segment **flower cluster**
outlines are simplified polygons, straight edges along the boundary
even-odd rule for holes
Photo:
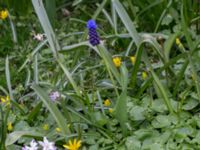
[[[43,141],[39,141],[38,143],[34,140],[33,139],[30,143],[30,146],[25,146],[21,149],[24,150],[39,150],[39,146],[41,146],[43,150],[56,150],[57,148],[55,146],[54,142],[49,142],[45,136],[43,139]]]
[[[40,150],[42,147],[42,150],[57,150],[57,149],[54,142],[47,141],[49,140],[45,137],[44,136],[43,141],[38,141],[37,143],[34,139],[30,142],[29,146],[26,146],[22,147],[22,150]],[[78,150],[81,146],[81,140],[74,139],[73,141],[71,140],[69,140],[68,144],[64,144],[63,147],[68,150]]]
[[[40,42],[44,40],[45,36],[45,34],[37,33],[39,34],[33,34],[33,39]]]
[[[97,28],[96,22],[93,20],[89,20],[87,23],[87,27],[89,31],[88,35],[89,33],[89,41],[92,46],[96,46],[96,45],[100,44],[100,39],[98,35],[96,30]]]
[[[60,93],[57,91],[53,92],[52,91],[49,95],[50,99],[54,102],[60,97]]]
[[[1,10],[0,13],[0,19],[5,20],[8,16],[8,11],[6,10]]]

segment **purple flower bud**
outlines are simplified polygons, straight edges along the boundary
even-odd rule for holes
[[[50,99],[54,102],[60,97],[60,93],[57,91],[53,92],[52,91],[49,95]]]
[[[88,33],[89,35],[89,41],[91,45],[95,46],[99,44],[100,44],[100,39],[98,35],[96,30],[97,26],[95,21],[93,20],[89,20],[87,23],[87,27],[89,31]]]
[[[97,26],[95,21],[91,19],[91,21],[90,19],[87,23],[87,28],[89,29],[93,28],[96,29],[97,27]]]

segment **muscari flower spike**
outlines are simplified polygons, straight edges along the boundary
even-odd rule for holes
[[[89,31],[88,35],[89,33],[89,41],[92,46],[96,46],[96,45],[100,44],[100,39],[98,35],[96,30],[97,28],[96,22],[95,21],[91,19],[91,21],[90,19],[87,23],[87,27]]]

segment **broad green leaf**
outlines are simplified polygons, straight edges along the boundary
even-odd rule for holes
[[[140,121],[145,120],[145,115],[144,117],[145,113],[145,108],[139,106],[135,106],[130,110],[129,114],[130,112],[130,116],[131,118],[129,119],[136,121]]]
[[[127,133],[127,129],[126,124],[128,120],[127,107],[127,95],[126,91],[123,91],[117,100],[117,103],[115,107],[116,113],[116,117],[119,121],[122,128],[123,134],[126,135]]]
[[[44,136],[40,133],[38,133],[34,131],[15,131],[7,135],[6,142],[6,146],[8,146],[15,143],[17,140],[23,136],[39,137],[40,137]]]
[[[170,113],[174,113],[170,100],[166,92],[166,91],[163,86],[156,74],[155,74],[153,70],[151,70],[151,73],[156,85],[154,86],[157,86],[159,91],[160,92],[156,94],[160,94],[162,96],[165,103]]]
[[[167,127],[171,125],[171,123],[168,116],[163,115],[160,115],[156,116],[156,117],[152,122],[152,126],[155,128],[162,128]]]
[[[186,99],[185,101],[186,105],[185,103],[182,108],[184,110],[191,110],[196,107],[199,103],[199,101],[192,98],[188,99]]]
[[[132,137],[128,137],[126,140],[126,143],[125,144],[127,148],[131,148],[130,147],[134,149],[134,150],[138,150],[142,148],[141,147],[142,143],[134,136],[130,136]]]

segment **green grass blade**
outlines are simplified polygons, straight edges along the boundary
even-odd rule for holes
[[[172,50],[172,47],[176,38],[180,33],[177,32],[175,33],[170,36],[169,37],[165,42],[164,45],[164,52],[165,56],[163,57],[165,57],[165,61],[168,62],[169,60],[170,51]]]
[[[121,83],[121,81],[119,72],[115,66],[112,60],[112,56],[111,55],[108,51],[104,46],[104,45],[101,44],[96,47],[98,48],[101,55],[101,56],[105,62],[107,66],[112,72],[112,73],[120,85]]]
[[[9,62],[9,58],[7,55],[6,60],[5,67],[5,71],[7,86],[9,91],[9,95],[12,100],[14,100],[12,88],[10,76]]]
[[[136,30],[136,29],[133,24],[133,23],[128,15],[126,11],[122,5],[119,1],[120,0],[112,0],[112,2],[116,11],[118,14],[121,20],[125,26],[128,31],[130,35],[133,39],[134,40],[137,47],[139,46],[140,41],[140,37]]]
[[[23,71],[23,69],[27,64],[27,63],[31,61],[32,57],[44,46],[47,42],[47,40],[45,40],[39,44],[38,45],[31,53],[32,54],[29,54],[28,58],[27,58],[18,71],[19,72],[21,72],[22,69]]]
[[[36,133],[35,131],[15,131],[11,133],[10,133],[6,139],[6,146],[8,146],[15,143],[15,142],[23,136],[39,137],[41,137],[45,136],[40,133]]]
[[[39,113],[41,108],[42,108],[42,102],[39,102],[28,115],[27,119],[29,123],[30,123],[35,120],[35,116],[36,118],[38,114]]]
[[[168,96],[165,89],[164,88],[162,84],[157,76],[154,72],[153,70],[150,70],[151,73],[156,85],[157,86],[160,93],[158,93],[162,96],[165,103],[170,113],[174,113],[170,100],[168,97]]]
[[[39,81],[39,79],[38,74],[39,76],[38,69],[38,54],[37,52],[34,58],[34,80],[37,85]]]
[[[173,0],[170,0],[167,5],[167,6],[163,11],[159,19],[155,28],[154,32],[157,32],[163,19],[171,5],[172,5]]]
[[[123,134],[126,135],[127,133],[127,129],[126,124],[128,120],[127,105],[126,106],[127,102],[127,92],[125,89],[125,92],[124,90],[118,98],[117,101],[115,108],[116,112],[116,117],[120,123],[122,130]]]
[[[51,101],[47,93],[42,88],[35,84],[33,86],[32,84],[32,89],[35,91],[42,101],[46,107],[50,112],[57,123],[59,128],[60,128],[63,133],[64,134],[66,134],[70,132],[67,129],[66,124],[67,126],[66,121],[64,117],[61,113],[56,106],[56,104]]]
[[[76,93],[76,94],[80,96],[81,94],[80,93],[80,89],[79,88],[73,79],[69,71],[68,70],[59,59],[57,61],[64,72],[67,78],[72,85]]]
[[[55,57],[59,56],[58,55],[57,52],[60,48],[59,44],[57,40],[54,32],[51,25],[47,15],[44,7],[43,2],[42,0],[32,0],[32,3],[34,7],[36,13],[40,22],[45,33],[49,43],[51,49]]]

